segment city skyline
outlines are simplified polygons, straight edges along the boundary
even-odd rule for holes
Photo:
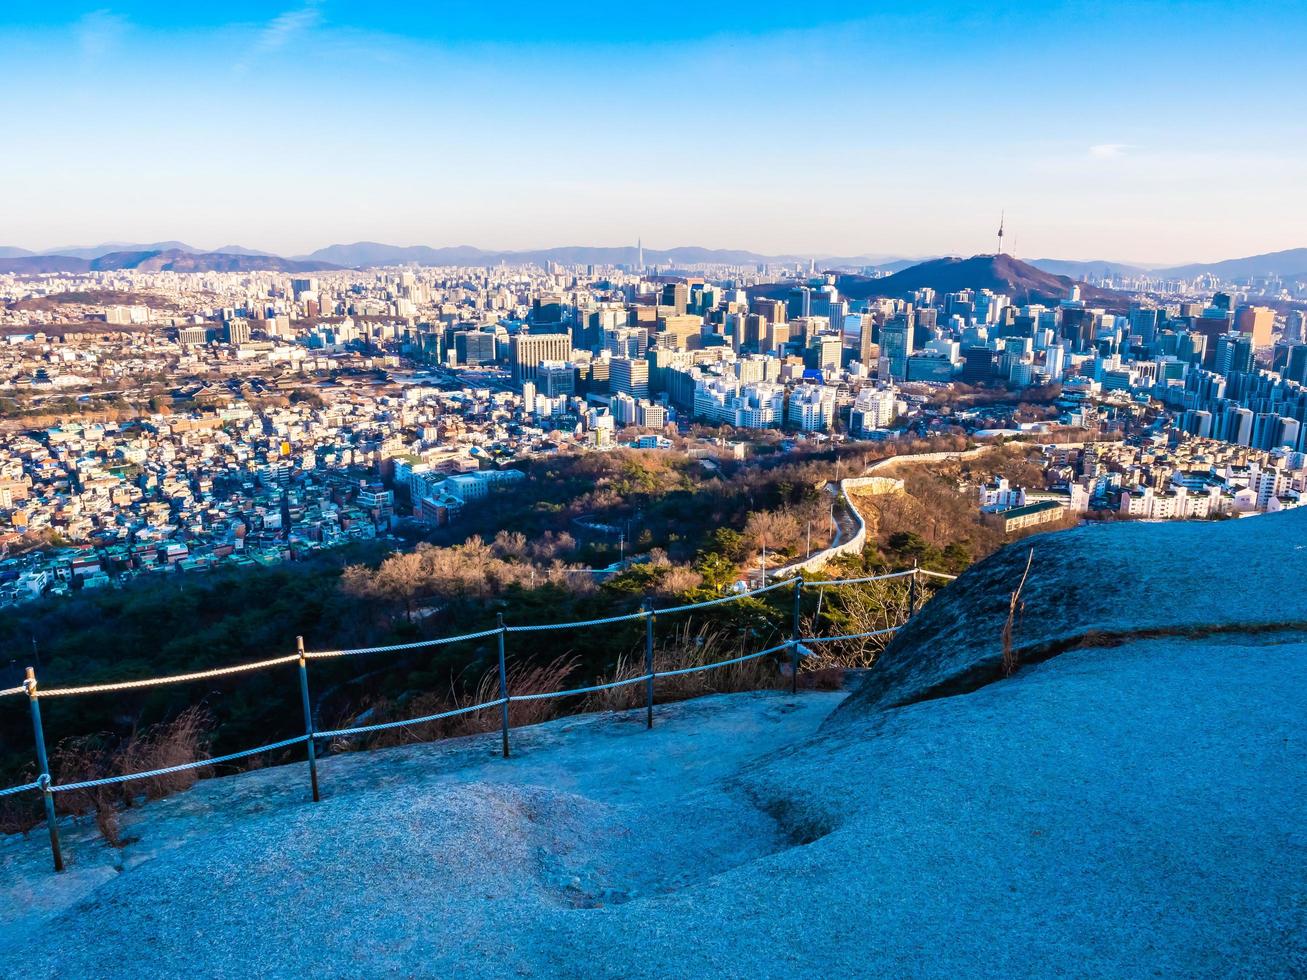
[[[868,15],[851,5],[828,5],[820,12],[736,4],[705,21],[686,5],[665,7],[658,17],[586,5],[487,14],[468,7],[431,13],[401,5],[374,16],[348,3],[225,4],[220,13],[179,10],[141,1],[108,6],[12,4],[0,15],[1,79],[16,98],[9,113],[15,151],[0,164],[0,178],[13,189],[3,242],[40,252],[70,242],[179,239],[298,255],[331,242],[372,241],[533,249],[568,243],[686,243],[767,253],[926,256],[991,251],[998,213],[1006,211],[1008,248],[1019,255],[1168,265],[1301,247],[1307,204],[1297,191],[1307,173],[1307,123],[1283,115],[1268,93],[1299,91],[1307,79],[1292,42],[1307,15],[1295,5],[1147,4],[1101,10],[1080,3],[986,11],[938,3],[910,10],[893,4]],[[1245,46],[1258,50],[1237,72],[1199,71],[1205,57]]]

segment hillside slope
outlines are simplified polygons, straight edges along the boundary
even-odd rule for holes
[[[841,695],[764,693],[715,697],[663,708],[651,734],[638,713],[562,719],[516,733],[513,760],[495,759],[493,736],[332,758],[322,764],[326,800],[305,803],[303,766],[235,776],[131,813],[126,830],[139,840],[114,853],[69,828],[74,869],[58,880],[48,873],[40,839],[0,841],[0,919],[7,927],[0,962],[4,976],[325,974],[596,977],[793,976],[1301,975],[1307,968],[1307,837],[1301,831],[1307,788],[1307,634],[1293,625],[1307,618],[1307,512],[1210,525],[1119,525],[1034,537],[975,567],[933,599],[858,690],[823,722]],[[1006,600],[1032,543],[1036,550],[1017,647],[1052,655],[999,681],[990,669]]]
[[[869,297],[901,297],[923,288],[934,288],[940,295],[965,289],[978,290],[986,289],[1010,296],[1018,303],[1042,303],[1055,305],[1068,298],[1074,282],[1068,277],[1047,272],[1005,254],[993,255],[978,255],[967,258],[949,257],[926,261],[881,278],[846,275],[838,277],[836,283],[842,295],[852,299],[865,299]],[[1082,298],[1089,303],[1117,307],[1128,304],[1128,296],[1085,284],[1079,284]]]

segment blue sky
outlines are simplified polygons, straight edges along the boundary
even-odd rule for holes
[[[333,241],[372,240],[510,248],[631,241],[847,254],[969,253],[988,249],[1002,208],[1018,255],[1173,262],[1218,258],[1307,244],[1307,4],[1156,3],[852,4],[663,3],[654,8],[600,4],[359,4],[333,0],[285,4],[39,3],[9,0],[0,9],[0,80],[7,149],[0,157],[0,243],[35,248],[109,240],[183,239],[205,248],[235,243],[295,254]]]

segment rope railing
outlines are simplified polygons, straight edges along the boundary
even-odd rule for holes
[[[38,780],[27,784],[0,789],[0,797],[22,793],[41,788],[44,781]]]
[[[820,643],[857,640],[890,634],[898,631],[902,627],[897,626],[861,633],[832,636],[812,637],[802,637],[800,643]]]
[[[302,735],[249,749],[218,756],[149,771],[105,777],[96,779],[64,784],[50,784],[49,791],[53,793],[68,792],[159,777],[184,771],[209,767],[306,742],[310,736]]]
[[[657,615],[661,616],[695,610],[738,601],[760,595],[785,586],[792,586],[796,579],[784,579],[770,585],[766,585],[754,590],[737,593],[716,599],[656,610]]]
[[[793,658],[792,689],[796,691],[800,660],[812,653],[804,645],[865,639],[895,633],[900,627],[834,636],[804,637],[800,635],[800,596],[804,587],[853,585],[912,577],[909,618],[916,610],[920,574],[950,581],[957,577],[916,567],[908,570],[859,578],[805,582],[802,577],[787,579],[718,598],[656,610],[649,602],[638,612],[565,623],[506,625],[501,616],[497,627],[457,635],[399,644],[332,650],[306,651],[300,638],[297,653],[259,661],[181,674],[78,686],[39,688],[32,667],[23,686],[0,690],[0,697],[28,693],[37,749],[38,778],[33,782],[0,789],[0,798],[35,791],[42,793],[56,870],[63,868],[53,801],[53,795],[155,778],[214,766],[299,745],[306,745],[314,802],[318,800],[315,742],[413,726],[500,707],[504,757],[509,755],[510,702],[574,697],[643,683],[647,685],[647,725],[652,728],[655,684],[658,678],[682,676],[722,668],[789,650]],[[204,680],[291,664],[297,662],[304,719],[304,734],[228,754],[152,770],[59,784],[52,782],[38,703],[43,698],[109,693]],[[307,664],[311,660],[413,650],[489,638],[497,637],[501,697],[490,701],[405,719],[326,730],[316,730],[310,705]],[[508,691],[504,647],[507,634],[589,628],[636,620],[646,622],[645,671],[637,676],[565,690],[514,694]],[[654,670],[654,623],[660,617],[721,605],[755,597],[783,587],[794,588],[794,620],[792,637],[781,644],[724,660],[663,671]]]
[[[633,613],[583,621],[547,624],[521,625],[509,625],[504,628],[509,633],[540,631],[550,631],[573,628],[577,629],[644,619],[651,615],[650,611],[645,610]]]
[[[820,580],[821,581],[804,582],[805,586],[822,587],[855,585],[868,583],[876,581],[883,581],[914,576],[922,570],[916,569],[909,569],[902,571],[873,576],[850,579]]]
[[[781,651],[790,647],[794,641],[788,641],[780,645],[734,658],[705,665],[696,665],[689,667],[672,670],[657,672],[655,677],[667,677],[687,675],[734,664],[754,659]]]
[[[408,643],[336,650],[306,651],[305,655],[307,659],[323,659],[359,655],[410,650],[464,642],[495,635],[501,631],[497,627],[450,637],[436,638]]]
[[[37,694],[41,697],[54,697],[114,692],[202,680],[272,667],[297,661],[299,655],[288,655],[261,661],[191,673],[127,681],[72,687],[40,689]]]
[[[333,730],[317,731],[312,734],[317,738],[335,738],[386,730],[426,723],[445,718],[452,717],[499,706],[507,703],[509,699],[502,698],[493,701],[413,718],[395,721]]]

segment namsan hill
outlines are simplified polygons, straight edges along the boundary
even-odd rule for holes
[[[1096,525],[1025,540],[981,562],[932,599],[852,692],[726,694],[662,707],[652,732],[635,713],[574,716],[516,732],[513,759],[496,758],[497,735],[331,757],[321,764],[325,800],[309,803],[304,783],[269,769],[202,783],[193,791],[131,811],[123,823],[127,846],[114,850],[69,826],[70,871],[55,877],[34,840],[0,841],[0,972],[7,976],[161,975],[768,976],[1303,975],[1307,968],[1307,594],[1307,511],[1221,523]]]

